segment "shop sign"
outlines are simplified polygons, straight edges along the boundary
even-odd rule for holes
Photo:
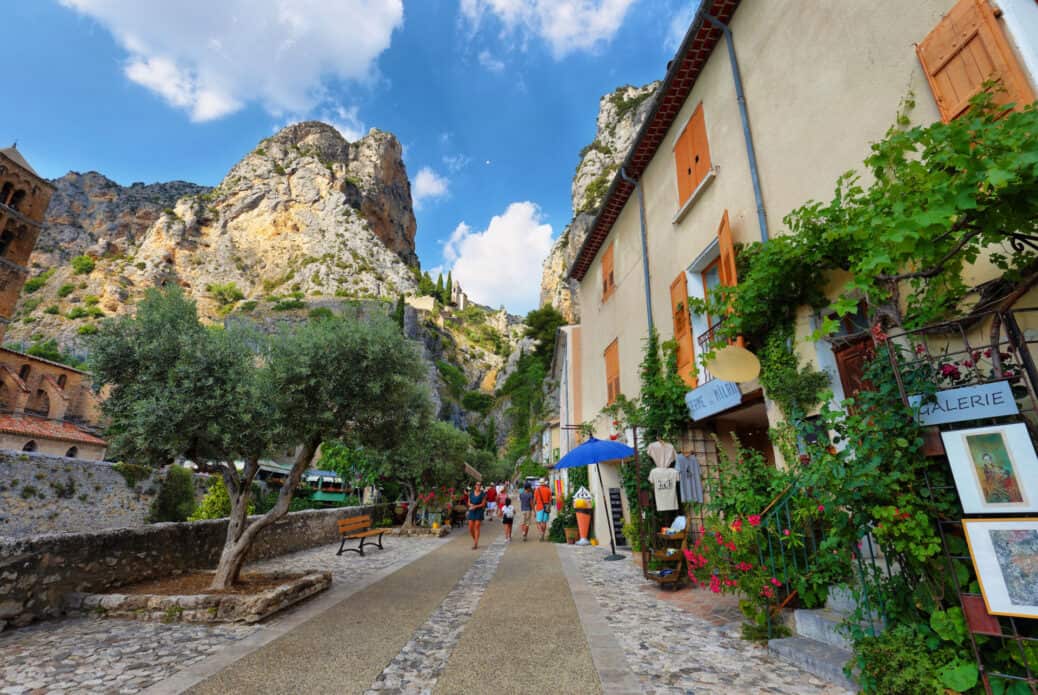
[[[718,380],[713,380],[685,394],[685,400],[692,420],[700,420],[738,405],[742,402],[742,394],[737,384],[728,381]]]
[[[1010,386],[1006,380],[984,384],[955,388],[937,392],[935,401],[922,403],[922,395],[909,396],[910,407],[919,408],[918,421],[920,425],[926,426],[1018,414],[1019,410]]]

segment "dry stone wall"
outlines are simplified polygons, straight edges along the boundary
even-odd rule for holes
[[[159,483],[154,477],[149,477],[131,486],[111,463],[25,453],[0,452],[0,540],[49,533],[95,531],[101,529],[142,526]]]
[[[71,592],[100,593],[124,585],[173,575],[195,569],[213,569],[217,564],[226,534],[226,519],[183,523],[166,523],[89,533],[55,534],[23,539],[0,539],[0,628],[25,625],[38,619],[58,616],[62,613],[65,596]],[[294,512],[259,533],[249,560],[260,560],[332,542],[338,539],[337,523],[339,519],[369,513],[375,521],[390,507],[382,505]]]

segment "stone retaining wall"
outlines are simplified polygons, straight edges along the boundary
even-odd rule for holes
[[[110,463],[37,454],[0,451],[0,539],[17,538],[47,533],[59,533],[143,525],[157,486],[153,477],[130,487],[124,477],[117,472]]]
[[[0,539],[0,630],[9,625],[21,626],[40,618],[61,615],[64,595],[70,592],[97,593],[144,580],[165,577],[188,570],[214,568],[217,564],[226,534],[226,519],[183,523],[169,523],[77,534],[54,534],[22,539]],[[294,512],[260,533],[250,555],[251,560],[265,559],[335,541],[338,537],[337,520],[355,515],[370,514],[376,522],[389,507],[382,505]]]

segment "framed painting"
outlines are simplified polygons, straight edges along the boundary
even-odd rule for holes
[[[963,519],[963,525],[971,555],[988,613],[992,615],[1038,618],[1038,519],[1018,518],[999,519]]]
[[[1026,427],[1022,422],[1005,425],[946,431],[941,434],[963,508],[965,514],[1038,512],[1038,457]]]

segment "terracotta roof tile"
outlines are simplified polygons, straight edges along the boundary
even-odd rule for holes
[[[106,446],[107,444],[104,440],[82,430],[70,422],[53,420],[29,415],[17,416],[3,413],[0,417],[0,432],[32,437]]]

